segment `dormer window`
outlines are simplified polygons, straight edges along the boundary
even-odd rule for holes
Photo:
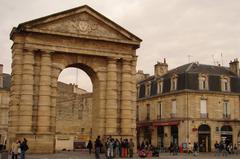
[[[230,78],[226,76],[222,76],[221,79],[221,90],[224,91],[230,91]]]
[[[151,82],[150,81],[146,83],[146,96],[150,96],[151,88]]]
[[[173,75],[171,79],[171,89],[172,91],[177,90],[177,75]]]
[[[140,96],[140,85],[138,83],[137,88],[137,98],[141,97]]]
[[[159,81],[158,79],[157,86],[157,93],[159,94],[163,92],[163,80],[161,78]]]
[[[208,90],[208,76],[205,74],[199,74],[199,89],[202,90]]]

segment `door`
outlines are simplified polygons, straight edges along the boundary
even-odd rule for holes
[[[198,135],[199,151],[202,152],[211,152],[211,140],[210,127],[207,125],[201,125],[198,129]]]

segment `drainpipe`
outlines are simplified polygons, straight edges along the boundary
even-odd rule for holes
[[[189,106],[188,95],[188,91],[187,93],[186,99],[187,101],[186,100],[187,106],[187,148],[189,145],[188,146],[189,143]]]

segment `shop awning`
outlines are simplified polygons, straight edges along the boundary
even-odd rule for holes
[[[139,122],[138,124],[137,122],[137,127],[143,127],[152,126],[152,122]]]
[[[153,123],[153,126],[169,126],[178,125],[179,123],[179,121],[171,121],[165,122],[161,121],[157,121]]]

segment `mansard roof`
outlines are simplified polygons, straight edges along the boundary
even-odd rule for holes
[[[138,83],[142,83],[146,81],[149,81],[160,78],[166,79],[167,78],[171,78],[174,74],[179,75],[184,73],[193,74],[197,74],[201,73],[209,75],[218,76],[224,75],[225,76],[238,78],[237,75],[232,72],[229,67],[225,67],[221,66],[210,65],[195,63],[189,63],[180,66],[168,71],[166,74],[160,77],[157,77],[153,75],[143,80],[138,82]]]
[[[184,65],[183,65],[169,71],[168,72],[164,77],[168,77],[173,75],[174,74],[190,73],[194,73],[198,74],[201,73],[209,75],[215,75],[219,76],[223,75],[232,77],[237,75],[232,72],[231,70],[230,72],[230,68],[221,66],[210,65],[194,63],[189,63]]]

